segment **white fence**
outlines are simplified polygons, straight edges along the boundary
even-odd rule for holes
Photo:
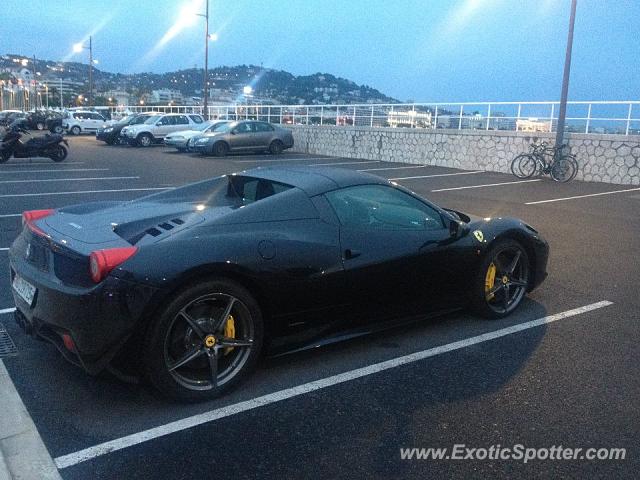
[[[559,102],[469,102],[465,103],[361,104],[325,105],[214,105],[208,107],[208,118],[236,120],[251,119],[283,124],[364,126],[369,127],[381,127],[449,129],[499,130],[542,132],[552,132],[556,128]],[[568,132],[611,134],[640,134],[640,101],[599,101],[583,102],[568,102],[566,123]],[[179,113],[203,113],[203,106],[120,106],[112,110],[119,112],[157,111]]]

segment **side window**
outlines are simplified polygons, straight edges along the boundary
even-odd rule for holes
[[[261,132],[270,132],[274,130],[272,126],[270,124],[262,122],[259,122],[254,124],[256,128],[256,131]]]
[[[247,133],[251,132],[251,124],[247,122],[241,122],[243,123],[239,123],[236,128],[237,133]]]
[[[102,121],[106,120],[101,116],[102,115],[96,113],[92,113],[91,116],[92,119]]]
[[[176,124],[181,125],[187,125],[189,124],[189,120],[186,115],[182,115],[175,117],[176,119]]]
[[[342,225],[350,227],[395,230],[437,230],[444,229],[444,225],[438,211],[417,199],[393,187],[382,185],[364,185],[341,189],[327,193],[326,197],[336,213]]]
[[[189,115],[189,118],[195,123],[199,124],[203,123],[203,118],[198,115]]]
[[[269,180],[250,177],[245,177],[237,176],[231,178],[230,181],[231,186],[236,195],[240,196],[245,203],[252,203],[293,188],[289,185]]]

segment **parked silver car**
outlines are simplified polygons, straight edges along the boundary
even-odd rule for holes
[[[195,126],[191,129],[174,132],[168,135],[163,139],[166,146],[174,147],[179,151],[186,151],[188,148],[188,143],[190,139],[213,131],[220,127],[222,124],[229,123],[229,121],[219,120],[215,120],[211,121],[207,121]]]
[[[264,122],[247,120],[228,123],[215,130],[199,137],[190,144],[190,150],[196,151],[204,155],[225,156],[228,152],[251,151],[268,151],[273,154],[279,154],[285,149],[293,147],[294,142],[291,130],[286,129]]]

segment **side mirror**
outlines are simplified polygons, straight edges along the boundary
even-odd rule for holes
[[[449,227],[449,233],[451,238],[459,238],[465,235],[469,230],[467,225],[460,221],[450,220]]]
[[[237,130],[234,129],[229,132],[233,135],[236,135],[237,134]]]

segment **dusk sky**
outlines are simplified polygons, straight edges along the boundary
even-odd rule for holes
[[[210,65],[256,64],[289,71],[295,74],[330,73],[372,86],[400,100],[431,101],[502,101],[555,100],[559,97],[569,14],[570,0],[330,0],[317,1],[305,0],[211,0],[210,30],[220,37],[210,47]],[[99,59],[98,68],[113,72],[168,71],[203,65],[203,19],[190,14],[180,25],[180,11],[192,0],[66,0],[62,2],[31,0],[19,8],[3,8],[0,35],[0,53],[35,54],[38,58],[87,61],[87,53],[72,54],[72,45],[93,33],[95,58]],[[570,100],[638,100],[640,81],[640,0],[578,0]]]

